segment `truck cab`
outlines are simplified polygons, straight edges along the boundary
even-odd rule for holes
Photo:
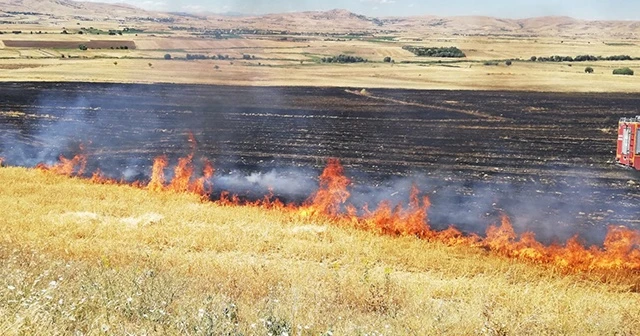
[[[617,144],[616,161],[618,164],[640,170],[640,115],[633,118],[621,118],[619,122]]]

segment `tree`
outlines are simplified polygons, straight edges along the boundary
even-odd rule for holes
[[[616,75],[629,75],[633,76],[634,75],[634,71],[631,69],[627,67],[623,68],[621,68],[613,70],[613,74]]]
[[[586,71],[584,72],[590,74],[594,72],[594,69],[592,67],[588,66],[589,67],[586,67],[584,71]]]
[[[88,49],[88,47],[86,45],[82,44],[80,44],[79,47],[79,49],[84,51]]]
[[[383,61],[383,62],[388,63],[390,63],[392,61],[391,57],[388,56],[384,58]]]
[[[534,62],[538,59],[537,58],[536,56],[531,56],[530,61]]]
[[[171,54],[165,54],[164,57],[165,60],[171,60],[172,58]]]
[[[512,65],[512,61],[510,60],[508,60],[504,63],[508,66],[511,66]]]

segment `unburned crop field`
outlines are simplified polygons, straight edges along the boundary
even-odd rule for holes
[[[614,166],[617,121],[620,117],[640,115],[640,97],[622,94],[569,94],[510,92],[434,91],[373,89],[366,92],[341,88],[202,86],[194,85],[144,85],[65,83],[5,83],[0,85],[0,154],[8,165],[35,166],[39,162],[54,163],[60,154],[70,157],[81,152],[88,155],[87,173],[99,168],[108,176],[130,180],[147,180],[153,158],[165,154],[173,162],[195,150],[196,163],[210,158],[216,167],[214,195],[225,189],[251,199],[272,192],[286,201],[301,202],[314,191],[316,177],[328,158],[339,157],[353,183],[351,203],[374,205],[383,200],[399,203],[406,202],[411,184],[416,184],[432,201],[430,220],[433,227],[444,228],[452,224],[467,232],[482,232],[504,212],[511,217],[517,230],[532,230],[544,242],[563,241],[577,233],[587,242],[600,243],[608,225],[624,225],[638,229],[640,208],[640,174]],[[195,142],[189,140],[189,132],[194,135]]]
[[[97,40],[81,41],[83,40],[75,41],[41,41],[33,40],[35,41],[25,40],[4,40],[3,42],[6,47],[19,48],[42,48],[65,49],[73,49],[78,48],[78,46],[82,44],[92,49],[101,49],[126,47],[129,49],[135,49],[136,45],[134,41],[126,40]]]

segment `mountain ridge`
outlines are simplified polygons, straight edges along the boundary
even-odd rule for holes
[[[324,11],[310,11],[251,15],[236,13],[229,15],[222,13],[176,13],[144,10],[131,5],[67,0],[0,0],[1,11],[8,13],[37,13],[62,17],[90,17],[96,19],[124,19],[133,17],[170,18],[176,24],[198,24],[209,28],[218,26],[223,27],[266,29],[311,32],[365,32],[370,33],[399,32],[423,35],[459,35],[470,34],[491,35],[564,36],[597,36],[630,37],[640,33],[640,21],[618,20],[590,20],[578,19],[566,16],[548,16],[517,19],[473,15],[467,16],[441,16],[431,15],[401,16],[385,16],[375,17],[363,15],[343,9],[335,9]]]

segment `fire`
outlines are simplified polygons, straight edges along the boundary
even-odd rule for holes
[[[215,172],[214,166],[207,160],[205,160],[204,165],[203,172],[203,176],[199,178],[194,182],[189,185],[189,191],[193,193],[202,195],[204,196],[208,196],[212,193],[213,189],[211,181]]]
[[[347,188],[351,182],[344,175],[344,169],[337,159],[331,158],[328,162],[326,167],[319,178],[319,190],[307,201],[307,212],[310,214],[314,213],[332,216],[336,216],[340,212],[340,208],[346,201],[350,195]]]
[[[86,168],[87,160],[86,155],[82,154],[76,154],[73,158],[69,159],[62,155],[59,156],[59,161],[56,165],[48,166],[42,163],[38,164],[36,168],[43,170],[49,171],[53,173],[58,175],[71,176],[75,175],[80,177],[84,172]]]
[[[153,191],[161,191],[165,189],[165,179],[164,170],[168,164],[168,160],[166,156],[161,156],[155,158],[152,168],[152,174],[151,179],[146,188]]]
[[[431,203],[428,197],[422,195],[416,186],[412,187],[408,206],[394,206],[389,202],[382,202],[372,211],[368,206],[358,209],[349,203],[351,181],[345,176],[343,167],[337,159],[330,159],[319,178],[319,189],[301,205],[285,204],[273,197],[271,192],[262,199],[253,202],[243,201],[237,196],[224,191],[215,203],[219,206],[252,206],[275,211],[280,211],[299,219],[307,220],[329,221],[337,225],[357,228],[391,236],[410,236],[451,245],[460,245],[485,249],[497,255],[538,264],[548,265],[569,271],[580,272],[619,270],[640,271],[640,232],[619,226],[610,226],[602,247],[585,247],[577,237],[570,238],[564,245],[554,244],[546,246],[536,240],[533,232],[516,233],[508,217],[503,215],[500,224],[488,226],[484,238],[474,234],[467,235],[452,226],[442,231],[433,230],[429,224],[428,213]],[[168,191],[182,193],[195,193],[208,200],[213,189],[212,180],[215,170],[210,161],[205,161],[201,177],[195,177],[193,161],[195,149],[195,139],[191,137],[190,141],[193,145],[192,153],[178,161],[173,170],[173,178],[168,182],[164,174],[170,163],[166,156],[159,156],[154,161],[149,183],[133,182],[132,186],[156,192]],[[70,159],[60,156],[60,163],[50,166],[39,164],[38,168],[52,173],[70,176],[83,174],[87,163],[86,156],[79,154]],[[98,183],[122,184],[126,182],[106,178],[98,169],[89,180]]]
[[[610,226],[603,245],[602,249],[595,247],[586,248],[579,242],[579,238],[575,236],[568,240],[564,246],[554,245],[547,247],[536,241],[534,233],[526,232],[518,236],[514,231],[508,218],[504,215],[500,227],[492,226],[488,227],[486,238],[480,243],[484,246],[500,255],[541,264],[550,264],[560,267],[580,271],[625,269],[630,270],[640,270],[640,232],[619,226]]]

